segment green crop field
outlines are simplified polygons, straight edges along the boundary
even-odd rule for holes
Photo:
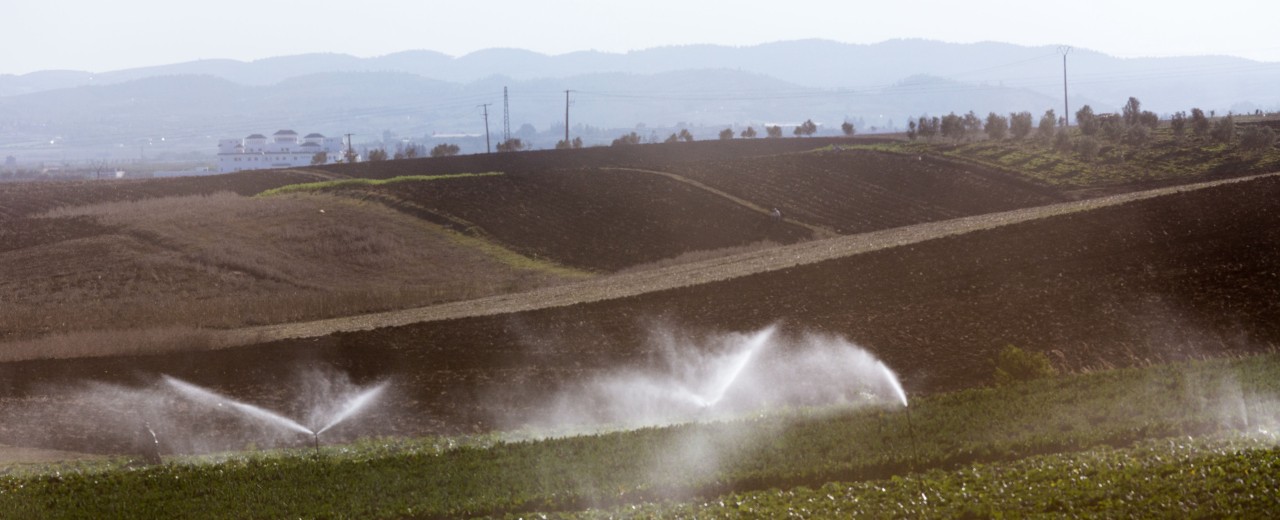
[[[775,516],[789,509],[805,516],[842,516],[851,511],[897,516],[986,516],[994,512],[1163,516],[1240,514],[1274,508],[1280,468],[1271,431],[1280,416],[1280,355],[1210,361],[1048,378],[996,388],[974,389],[914,399],[909,408],[809,409],[785,411],[721,422],[537,440],[493,436],[464,439],[368,440],[353,445],[284,452],[230,454],[213,458],[174,459],[161,466],[135,467],[125,460],[25,468],[0,478],[0,518],[86,517],[277,517],[441,518],[534,513],[572,513],[593,509],[623,514],[687,516]],[[1086,477],[1104,488],[1081,484]],[[1181,482],[1191,491],[1175,493]]]

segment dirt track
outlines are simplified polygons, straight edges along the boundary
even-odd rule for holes
[[[646,293],[703,284],[809,264],[951,236],[1062,215],[1083,212],[1153,198],[1280,175],[1271,174],[1158,189],[909,226],[881,231],[824,239],[654,270],[618,275],[533,291],[414,309],[300,323],[255,327],[220,333],[213,343],[222,348],[249,345],[283,340],[321,337],[337,333],[401,326],[417,323],[514,313],[630,297]]]

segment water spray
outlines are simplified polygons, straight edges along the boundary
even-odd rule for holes
[[[390,382],[384,382],[364,390],[350,398],[337,410],[322,428],[309,428],[293,420],[271,411],[226,397],[209,390],[167,375],[162,375],[163,380],[172,387],[193,400],[214,406],[228,405],[232,408],[250,417],[283,429],[312,436],[313,448],[319,454],[319,435],[348,419],[378,397],[385,389]]]

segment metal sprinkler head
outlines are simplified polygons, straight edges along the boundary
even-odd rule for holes
[[[316,454],[319,454],[319,433],[314,431],[313,436],[313,448]]]

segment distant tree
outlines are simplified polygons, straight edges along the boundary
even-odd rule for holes
[[[913,120],[909,120],[906,135],[908,139],[914,141],[917,137],[917,123]]]
[[[372,162],[377,162],[384,161],[388,159],[388,154],[386,150],[381,148],[377,148],[369,151],[368,154],[368,160]]]
[[[720,131],[718,136],[720,140],[733,140],[735,133],[731,128],[727,128],[721,131]]]
[[[851,136],[855,135],[856,131],[855,126],[850,122],[846,121],[842,123],[841,128],[842,131],[845,136]]]
[[[1159,116],[1153,112],[1149,111],[1142,111],[1139,115],[1138,120],[1139,124],[1146,126],[1150,129],[1155,130],[1159,124]]]
[[[1065,128],[1056,133],[1053,141],[1053,145],[1056,150],[1063,152],[1069,152],[1072,148],[1072,144],[1069,135]]]
[[[959,116],[953,112],[941,118],[940,131],[943,138],[948,138],[957,141],[961,140],[965,135],[965,126],[963,117]]]
[[[983,132],[983,120],[972,110],[964,115],[964,123],[965,133],[970,136]]]
[[[679,139],[676,133],[672,133],[671,135],[662,142],[667,143],[675,143],[679,142]]]
[[[1081,134],[1088,136],[1093,136],[1098,132],[1099,128],[1098,121],[1092,109],[1089,105],[1085,105],[1076,112],[1076,124],[1079,129]]]
[[[919,136],[927,140],[931,140],[939,133],[941,124],[940,118],[936,117],[921,116],[918,120],[917,125],[917,132]]]
[[[325,165],[328,161],[328,157],[327,152],[321,151],[314,154],[311,160],[311,165]]]
[[[1125,132],[1126,128],[1121,117],[1116,114],[1102,114],[1097,116],[1098,125],[1101,133],[1104,138],[1112,142],[1119,143],[1125,136]]]
[[[1228,144],[1234,140],[1236,133],[1234,119],[1233,115],[1229,113],[1227,116],[1219,119],[1214,123],[1211,133],[1213,140],[1219,143]]]
[[[574,138],[572,141],[572,147],[575,149],[579,149],[583,148],[584,144],[583,139],[579,136]]]
[[[523,150],[527,147],[521,138],[511,138],[498,144],[497,147],[498,152],[515,152]]]
[[[772,126],[766,126],[766,133],[768,138],[778,138],[782,137],[782,128],[776,124]]]
[[[811,119],[807,119],[806,121],[795,128],[793,132],[795,136],[812,136],[817,130],[817,126]]]
[[[1206,136],[1211,128],[1210,120],[1207,118],[1202,110],[1198,108],[1192,108],[1190,120],[1192,132],[1197,137],[1202,137]]]
[[[741,132],[741,137],[749,139],[757,137],[757,131],[752,127],[750,126]]]
[[[1187,113],[1184,111],[1180,111],[1173,114],[1170,119],[1170,127],[1175,138],[1176,139],[1181,140],[1185,134],[1187,122]]]
[[[431,157],[444,157],[456,155],[460,152],[459,146],[455,144],[441,143],[432,148],[429,153]]]
[[[678,135],[679,139],[684,142],[692,142],[695,140],[693,135],[686,129],[681,129]]]
[[[990,139],[997,140],[1003,140],[1008,132],[1009,123],[1008,119],[991,111],[987,117],[984,129]]]
[[[1148,126],[1139,124],[1130,126],[1124,131],[1124,143],[1134,146],[1143,146],[1150,140],[1151,130]]]
[[[1012,113],[1010,116],[1010,133],[1014,139],[1022,139],[1026,137],[1031,133],[1032,127],[1032,116],[1030,112],[1022,111],[1024,112]]]
[[[1056,131],[1057,118],[1053,109],[1049,109],[1044,113],[1040,119],[1037,131],[1037,137],[1046,141],[1052,138]]]
[[[1134,97],[1130,97],[1126,103],[1122,110],[1122,116],[1125,124],[1129,126],[1140,124],[1141,105],[1138,99]]]
[[[411,143],[404,147],[404,157],[407,159],[412,159],[420,157],[422,148],[418,144]]]
[[[1084,135],[1077,138],[1074,144],[1075,151],[1080,155],[1083,160],[1090,162],[1096,158],[1100,150],[1101,146],[1096,137]],[[1064,132],[1059,135],[1066,135]]]
[[[613,146],[622,146],[637,145],[641,143],[641,137],[637,133],[633,131],[614,140],[611,144]]]
[[[1251,155],[1256,155],[1272,148],[1276,141],[1277,137],[1275,132],[1270,127],[1254,124],[1244,127],[1241,133],[1240,148],[1247,153]]]
[[[572,146],[572,142],[567,140],[557,140],[555,147],[556,150],[570,149]]]

